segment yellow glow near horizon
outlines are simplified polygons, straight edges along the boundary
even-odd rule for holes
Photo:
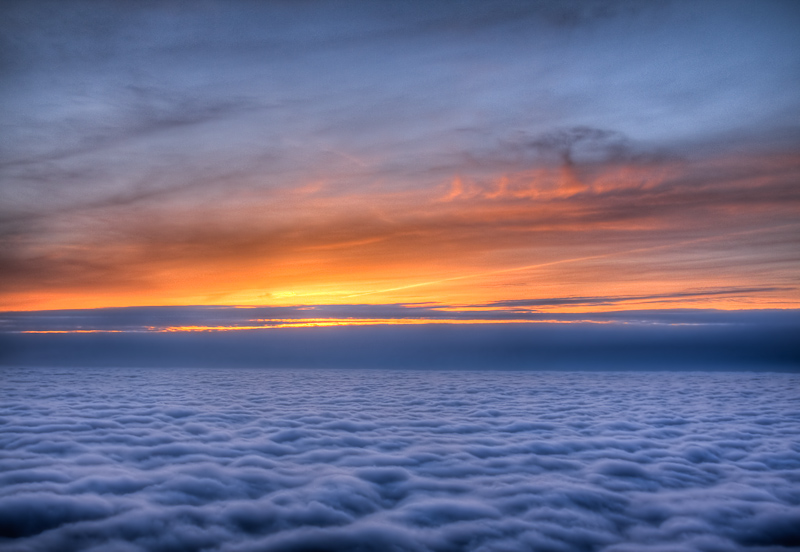
[[[505,301],[579,297],[622,297],[604,306],[598,302],[581,308],[594,311],[627,308],[798,308],[800,301],[793,242],[800,231],[795,205],[776,201],[765,208],[754,201],[719,208],[711,203],[692,213],[695,192],[722,198],[726,189],[713,179],[697,191],[676,185],[662,189],[668,180],[747,167],[753,176],[739,177],[738,189],[756,197],[775,172],[785,179],[800,175],[800,161],[792,156],[712,160],[692,167],[666,162],[657,167],[629,166],[592,167],[580,175],[555,167],[480,177],[461,174],[432,188],[379,186],[351,191],[319,179],[306,186],[275,190],[254,189],[201,207],[179,204],[162,213],[137,213],[112,220],[116,233],[108,236],[99,230],[112,223],[54,218],[52,233],[29,242],[26,260],[5,278],[0,310],[35,310],[167,305],[258,305],[281,306],[340,304],[426,303],[475,308]],[[554,302],[539,309],[550,312],[574,312],[573,304]],[[727,295],[686,292],[732,289]]]
[[[574,320],[566,320],[546,319],[541,320],[509,319],[502,320],[492,319],[453,319],[411,318],[393,319],[367,318],[363,319],[345,318],[310,318],[308,319],[271,319],[260,325],[218,325],[214,326],[197,325],[155,327],[148,327],[144,329],[120,330],[25,330],[17,333],[30,334],[80,334],[103,333],[167,333],[190,332],[220,332],[320,327],[357,326],[402,325],[427,325],[431,324],[450,325],[486,325],[509,324],[610,324],[625,323],[615,321],[586,319]]]

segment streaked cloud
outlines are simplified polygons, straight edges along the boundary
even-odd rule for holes
[[[0,307],[6,310],[175,304],[272,305],[350,303],[359,296],[376,303],[478,304],[527,298],[613,296],[623,284],[631,295],[671,294],[687,288],[774,288],[773,295],[757,294],[732,302],[708,301],[705,308],[797,307],[798,166],[800,50],[796,29],[800,14],[790,2],[678,2],[647,6],[625,2],[563,2],[361,3],[210,3],[191,11],[179,3],[139,5],[7,1],[0,29],[3,41],[0,155]]]
[[[740,312],[674,308],[689,300],[703,301],[710,297],[748,297],[785,291],[771,288],[730,288],[691,291],[669,294],[643,296],[567,297],[520,299],[473,305],[409,304],[359,304],[303,305],[277,307],[195,306],[164,306],[8,312],[0,313],[0,332],[120,331],[125,332],[163,331],[175,328],[203,327],[229,329],[278,326],[290,322],[300,324],[325,321],[382,324],[397,321],[444,323],[449,322],[490,322],[494,321],[565,322],[583,321],[670,324],[725,324],[786,319],[796,317],[797,310],[753,310]],[[630,309],[629,304],[657,306],[657,310]],[[565,306],[579,308],[577,312],[554,310]],[[608,307],[628,306],[627,310],[612,310]],[[590,310],[600,306],[602,310]]]

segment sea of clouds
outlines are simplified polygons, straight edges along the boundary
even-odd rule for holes
[[[395,370],[122,369],[2,368],[0,394],[0,550],[9,551],[388,551],[736,551],[788,552],[800,544],[800,374],[759,373],[399,371]]]

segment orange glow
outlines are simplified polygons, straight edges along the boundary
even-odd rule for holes
[[[795,308],[800,306],[795,243],[800,229],[793,184],[800,176],[798,156],[744,157],[701,162],[667,161],[639,164],[575,167],[565,165],[486,175],[465,170],[427,186],[410,187],[401,182],[351,189],[331,178],[283,189],[253,188],[211,202],[154,207],[145,212],[101,211],[86,222],[53,215],[48,235],[29,239],[21,256],[3,278],[1,310],[36,310],[158,305],[277,305],[420,303],[477,308],[499,301],[580,297],[624,297],[612,304],[549,304],[535,309],[541,312],[579,312],[647,308]],[[684,296],[687,290],[720,289],[761,289],[757,292]],[[361,160],[351,160],[361,170],[369,170]]]

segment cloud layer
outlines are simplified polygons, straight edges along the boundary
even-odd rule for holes
[[[10,551],[269,551],[332,550],[459,551],[754,551],[787,552],[800,545],[800,451],[798,447],[797,375],[739,373],[574,373],[221,370],[4,369],[0,411],[0,547]]]

